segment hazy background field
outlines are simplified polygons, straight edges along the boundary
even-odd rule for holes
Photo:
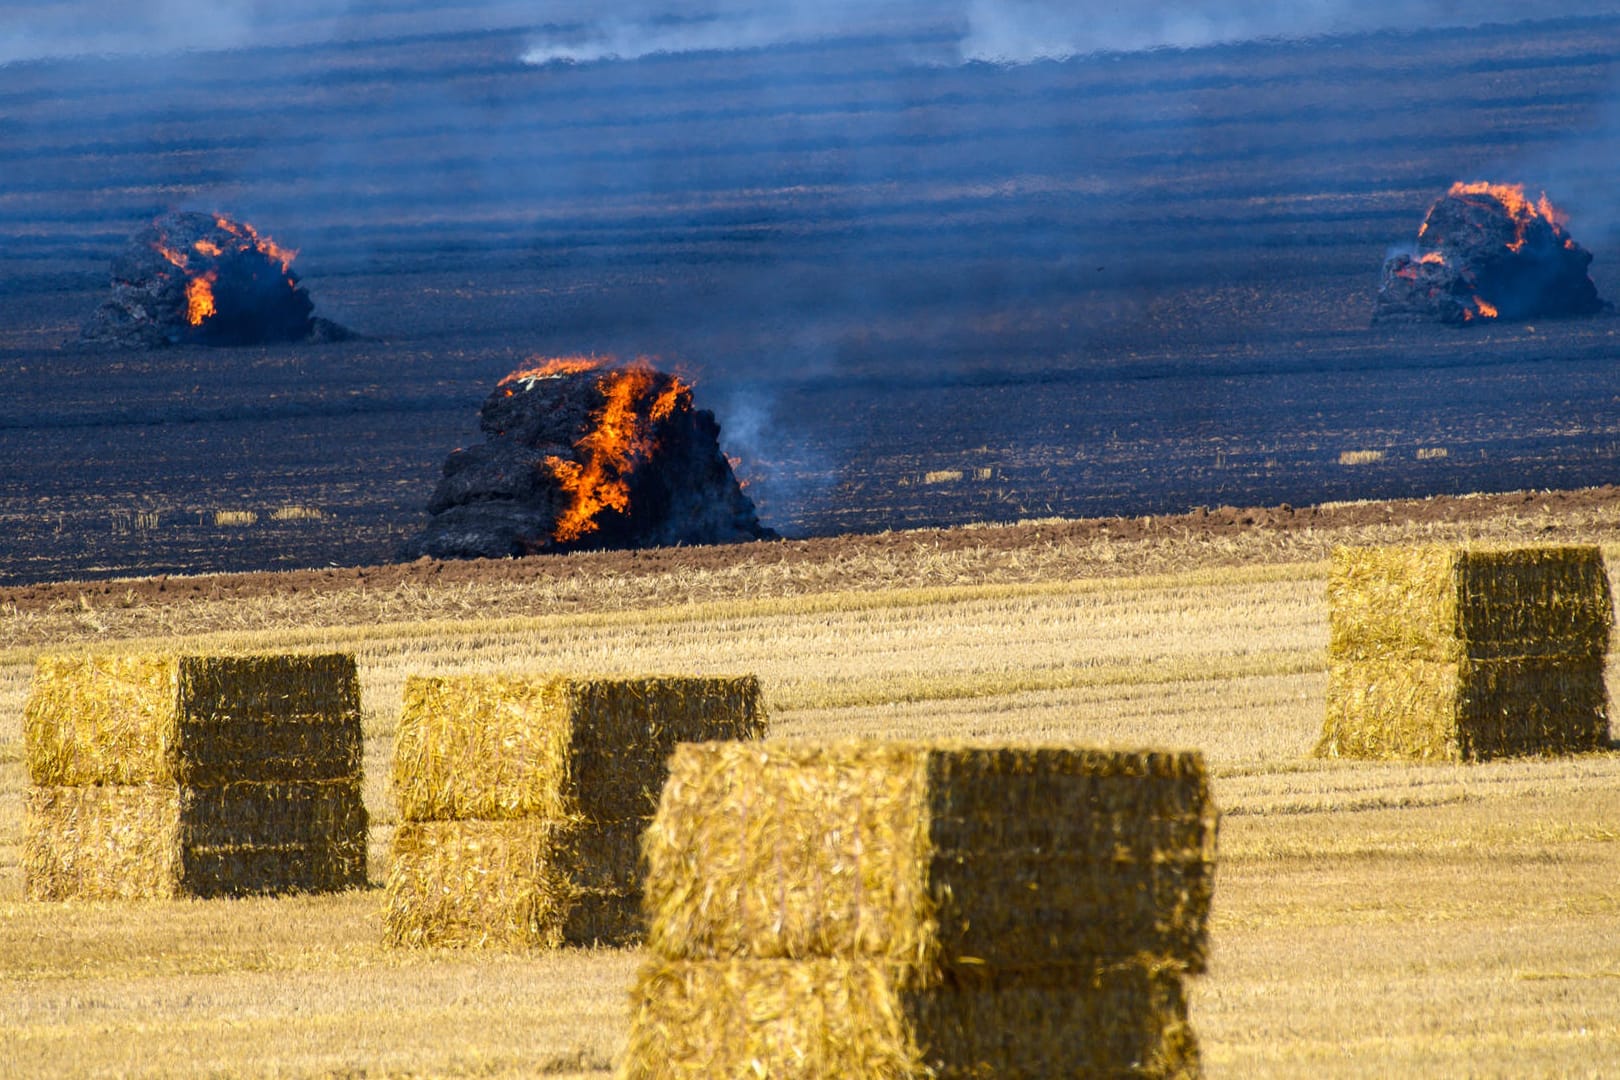
[[[534,352],[648,353],[694,376],[769,523],[801,535],[994,519],[1604,482],[1617,474],[1615,318],[1475,329],[1368,327],[1369,305],[1386,252],[1412,240],[1426,206],[1454,180],[1481,176],[1544,187],[1569,213],[1604,295],[1618,295],[1620,17],[1554,4],[1529,23],[1512,4],[1135,6],[1130,12],[1036,3],[630,6],[608,19],[568,4],[171,4],[109,16],[100,5],[23,3],[0,21],[0,192],[0,580],[380,561],[415,527],[444,455],[474,437],[475,407],[496,379]],[[319,311],[376,338],[342,345],[118,355],[85,351],[73,337],[104,292],[109,259],[146,219],[173,207],[221,209],[292,245]],[[216,514],[244,511],[255,523],[216,525]]]

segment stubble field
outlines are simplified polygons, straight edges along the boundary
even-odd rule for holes
[[[18,1075],[482,1076],[607,1075],[624,1037],[635,950],[570,950],[539,956],[384,949],[380,890],[395,816],[385,778],[406,674],[532,668],[590,672],[758,672],[778,738],[862,735],[1196,747],[1208,755],[1223,816],[1210,974],[1194,982],[1192,1013],[1210,1076],[1601,1076],[1614,1069],[1620,1039],[1619,962],[1612,941],[1620,906],[1620,752],[1462,767],[1323,762],[1309,756],[1321,723],[1326,635],[1324,556],[1334,543],[1454,539],[1610,541],[1620,523],[1620,501],[1605,493],[1577,501],[1548,495],[1325,509],[1312,524],[1205,531],[1143,523],[1082,526],[1058,521],[680,554],[539,560],[563,572],[516,581],[488,563],[438,584],[339,577],[254,593],[233,578],[195,579],[200,590],[8,589],[0,611],[0,986],[6,1018],[0,1053]],[[364,692],[372,889],[338,896],[118,905],[33,903],[21,899],[22,710],[32,658],[44,648],[124,649],[158,642],[190,648],[354,649]]]

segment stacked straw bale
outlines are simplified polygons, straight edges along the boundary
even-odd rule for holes
[[[645,837],[649,958],[632,993],[632,1027],[621,1075],[629,1080],[722,1076],[940,1078],[1081,1075],[1191,1076],[1200,1070],[1197,1043],[1188,1024],[1182,977],[1205,968],[1217,820],[1199,754],[844,742],[683,745],[675,755],[656,819]]]
[[[367,818],[362,798],[362,742],[357,675],[353,656],[203,656],[144,654],[136,655],[44,655],[38,660],[25,716],[25,750],[30,777],[24,855],[27,894],[36,900],[164,898],[346,889],[365,883]]]
[[[1424,546],[1393,548],[1352,547],[1335,549],[1328,588],[1331,626],[1326,720],[1317,752],[1321,756],[1469,761],[1508,755],[1572,753],[1604,748],[1610,739],[1604,671],[1612,623],[1612,599],[1601,551],[1594,546],[1543,546],[1506,549]]]
[[[471,675],[407,679],[392,778],[402,821],[395,835],[385,914],[385,940],[395,945],[550,948],[565,944],[625,944],[641,937],[640,837],[656,808],[671,753],[679,741],[758,738],[766,724],[757,678],[575,678],[541,675]]]

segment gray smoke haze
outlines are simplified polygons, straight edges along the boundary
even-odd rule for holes
[[[96,0],[20,0],[0,8],[0,63],[84,55],[155,55],[188,50],[224,50],[256,45],[294,45],[359,36],[400,36],[456,29],[509,29],[527,32],[526,63],[582,63],[686,52],[739,50],[876,32],[902,25],[937,29],[941,45],[917,60],[935,63],[978,61],[1013,64],[1104,52],[1125,52],[1167,47],[1185,48],[1262,38],[1300,38],[1383,29],[1405,30],[1599,14],[1616,6],[1547,0],[1532,7],[1506,0],[1376,0],[1370,3],[1347,0],[1207,0],[1193,3],[1032,0],[874,0],[718,0],[690,5],[654,0],[612,5],[611,12],[584,0],[464,0],[460,2],[383,4],[364,0],[155,0],[119,6]]]
[[[1066,3],[1055,0],[966,0],[961,55],[964,60],[1017,63],[1106,52],[1129,52],[1157,48],[1190,48],[1248,40],[1309,38],[1388,29],[1399,30],[1468,26],[1594,14],[1599,5],[1553,0],[1532,6],[1498,0],[1372,0],[1209,0],[1187,3]]]
[[[1549,0],[1532,8],[1507,0],[1377,0],[1273,0],[1266,2],[1219,0],[1191,3],[1067,2],[1063,0],[946,0],[940,3],[894,0],[888,3],[814,2],[790,0],[774,3],[739,3],[683,7],[677,19],[666,5],[617,5],[610,17],[595,16],[583,8],[566,25],[535,33],[523,59],[530,63],[581,63],[687,52],[737,50],[861,34],[894,22],[935,26],[956,37],[955,45],[921,59],[933,62],[984,62],[1018,64],[1106,52],[1130,52],[1158,48],[1190,48],[1256,39],[1309,38],[1386,29],[1411,30],[1597,14],[1593,5],[1564,0]]]

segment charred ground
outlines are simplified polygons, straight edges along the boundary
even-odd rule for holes
[[[476,436],[476,410],[492,383],[536,353],[648,353],[689,373],[766,524],[796,536],[1038,517],[1180,512],[1189,508],[1595,485],[1620,477],[1620,386],[1613,315],[1498,326],[1368,326],[1381,263],[1453,181],[1485,176],[1543,187],[1569,210],[1601,296],[1620,296],[1620,244],[1590,193],[1607,190],[1614,156],[1602,121],[1620,65],[1620,20],[1594,20],[1142,54],[1013,67],[916,65],[884,38],[563,68],[519,65],[519,35],[478,33],[286,51],[197,57],[161,72],[113,59],[0,68],[8,186],[0,215],[0,581],[379,563],[421,525],[444,458]],[[105,297],[107,265],[131,234],[178,199],[217,204],[220,199],[292,248],[316,309],[378,340],[121,355],[77,343],[77,328]],[[273,100],[297,87],[297,124]]]

